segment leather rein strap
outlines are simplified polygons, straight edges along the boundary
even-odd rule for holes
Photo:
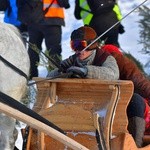
[[[64,134],[66,134],[62,129],[58,127],[54,124],[43,117],[37,113],[27,107],[11,97],[0,91],[0,102],[9,106],[29,116],[49,126]]]
[[[0,55],[0,60],[4,63],[11,68],[16,72],[27,79],[28,82],[28,76],[21,70],[9,62],[4,58]]]

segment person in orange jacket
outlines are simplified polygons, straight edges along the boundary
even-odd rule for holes
[[[44,16],[43,19],[38,22],[34,22],[34,19],[31,24],[30,22],[27,23],[28,27],[29,39],[29,47],[28,51],[30,59],[30,79],[32,79],[32,77],[37,77],[38,75],[38,63],[40,62],[40,58],[39,54],[42,50],[42,44],[44,40],[46,47],[46,49],[48,52],[49,57],[54,60],[58,65],[61,59],[61,55],[62,49],[61,45],[62,35],[62,26],[65,26],[65,22],[64,18],[65,18],[64,12],[64,8],[60,5],[59,0],[43,0],[43,11]],[[18,0],[18,5],[25,5],[26,1],[22,0]],[[24,17],[22,15],[22,18],[25,18],[26,17],[24,13]],[[69,8],[69,4],[68,2],[68,7],[65,9]],[[46,10],[47,10],[45,14],[44,11]],[[34,46],[30,46],[31,45],[36,45]],[[37,48],[34,47],[36,46]]]
[[[142,98],[143,96],[144,108],[144,112],[143,116],[144,118],[142,119],[143,118],[138,119],[140,125],[140,119],[142,123],[143,122],[142,120],[144,119],[145,123],[146,121],[145,130],[145,135],[150,135],[150,82],[145,76],[143,73],[132,60],[127,57],[121,52],[119,48],[113,45],[105,45],[101,47],[103,48],[102,49],[110,53],[116,60],[119,68],[120,74],[120,79],[123,80],[130,80],[133,82],[134,86],[134,92],[139,94]],[[137,120],[137,117],[133,117],[129,119],[129,124],[128,128],[130,128],[130,120],[132,123]],[[135,127],[131,132],[133,132],[130,134],[134,135],[135,138],[136,134],[135,132],[139,130]],[[129,108],[127,109],[127,113],[130,114],[131,114],[130,111],[134,111],[136,110],[132,110],[134,109],[130,107],[131,108],[129,111]],[[136,130],[134,131],[133,131],[134,129]],[[141,135],[143,134],[142,132]],[[139,134],[138,132],[137,134]]]

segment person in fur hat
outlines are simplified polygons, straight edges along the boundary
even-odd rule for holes
[[[119,71],[118,66],[114,57],[112,56],[107,52],[99,48],[99,44],[97,41],[90,46],[90,47],[83,51],[83,49],[97,38],[97,34],[96,34],[95,30],[90,27],[86,26],[82,26],[71,33],[71,39],[70,44],[72,49],[75,53],[75,54],[66,59],[61,62],[61,69],[56,68],[52,71],[48,73],[47,77],[53,77],[61,74],[62,73],[72,73],[72,76],[78,76],[82,78],[91,78],[111,80],[117,80],[119,77]]]
[[[131,63],[131,61],[127,58],[123,56],[123,55],[116,46],[111,45],[106,45],[101,47],[97,41],[92,44],[90,43],[93,42],[97,37],[97,35],[93,28],[87,26],[83,26],[75,30],[71,33],[71,41],[70,43],[71,47],[75,52],[75,54],[66,59],[61,62],[61,65],[59,69],[57,68],[52,71],[48,73],[47,77],[54,77],[61,74],[62,73],[71,73],[71,76],[75,77],[86,78],[90,78],[112,80],[120,79],[123,80],[132,80],[135,85],[136,85],[136,77],[135,73],[134,76],[129,76],[132,74],[127,72],[133,71],[136,65]],[[145,119],[144,121],[145,104],[144,99],[141,94],[143,90],[142,89],[140,94],[139,92],[133,94],[133,95],[127,108],[127,114],[129,122],[128,127],[129,132],[133,137],[137,146],[138,147],[142,147],[143,141],[142,139],[145,131]],[[89,47],[85,50],[83,49],[87,46]],[[130,64],[126,65],[126,62],[130,62]],[[134,66],[132,71],[131,66]],[[137,90],[139,90],[139,86],[138,85]],[[118,59],[118,57],[120,58],[121,57],[123,59]],[[128,66],[129,69],[125,70]]]

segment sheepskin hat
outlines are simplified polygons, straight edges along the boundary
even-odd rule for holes
[[[71,38],[72,42],[74,40],[86,40],[88,45],[97,38],[97,35],[94,29],[88,26],[83,26],[75,30],[71,33]],[[98,46],[98,42],[97,41],[91,45],[88,49],[92,49],[91,50],[96,48]]]

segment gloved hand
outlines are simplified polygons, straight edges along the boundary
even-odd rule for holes
[[[69,60],[71,59],[66,59],[62,61],[61,60],[60,66],[62,70],[62,72],[66,72],[68,68],[70,68],[72,65],[71,61]]]
[[[49,72],[48,71],[47,77],[55,77],[61,74],[61,72],[59,72],[59,70],[57,68],[53,70]]]
[[[82,78],[86,77],[88,72],[88,69],[86,67],[82,67],[72,66],[71,67],[67,69],[67,73],[71,73],[72,71],[73,75],[78,75]]]
[[[124,26],[121,24],[119,26],[119,33],[122,34],[125,32]]]

